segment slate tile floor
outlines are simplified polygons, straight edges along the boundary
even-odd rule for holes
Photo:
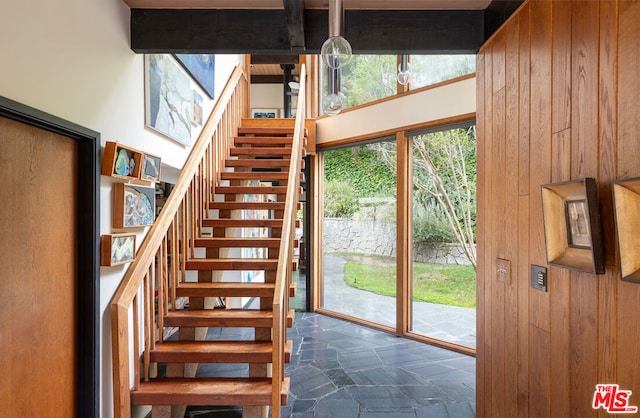
[[[286,368],[286,374],[292,379],[288,403],[283,411],[283,417],[298,418],[308,417],[329,418],[406,418],[475,417],[475,358],[403,338],[334,318],[314,313],[297,312],[289,337],[295,343],[291,362]],[[241,418],[241,408],[213,408],[190,406],[184,418]],[[247,372],[247,366],[231,365],[199,365],[198,376],[214,375],[222,370],[231,376],[240,376]],[[209,329],[209,337],[250,338],[252,330]]]

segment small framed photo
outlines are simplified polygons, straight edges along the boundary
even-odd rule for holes
[[[565,201],[565,215],[567,224],[568,238],[568,246],[576,248],[591,248],[591,241],[590,230],[588,222],[588,214],[586,200],[577,200],[573,201]]]
[[[101,266],[115,266],[127,263],[134,260],[136,251],[136,234],[109,234],[101,236]]]
[[[251,117],[254,118],[267,118],[269,119],[278,118],[278,109],[274,108],[275,109],[251,109]]]
[[[583,179],[542,185],[542,198],[545,239],[547,260],[550,265],[596,274],[603,274],[605,270],[605,261],[602,230],[597,193],[597,187],[594,177]]]
[[[148,154],[144,154],[142,158],[142,165],[140,173],[140,179],[152,182],[158,182],[160,178],[161,158],[159,157]]]

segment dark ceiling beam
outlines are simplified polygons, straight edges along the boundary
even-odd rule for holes
[[[251,77],[251,83],[254,84],[282,84],[283,82],[283,75],[256,75],[252,74]]]
[[[306,47],[305,41],[304,24],[304,9],[302,0],[283,0],[284,9],[289,36],[290,47],[292,51],[304,51]]]
[[[255,55],[251,55],[251,64],[299,64],[299,55],[257,55],[253,54]]]
[[[500,26],[525,2],[521,0],[493,0],[487,7],[485,10],[485,36],[487,40],[491,35],[497,31]]]
[[[131,9],[131,48],[138,53],[204,53],[295,54],[289,43],[289,31],[284,10],[192,10]],[[344,37],[349,40],[355,54],[432,54],[447,53],[456,54],[477,52],[485,40],[484,10],[450,11],[346,10],[344,22]],[[305,53],[317,55],[328,34],[328,12],[324,10],[304,10],[304,21]]]

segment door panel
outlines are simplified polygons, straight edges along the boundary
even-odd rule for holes
[[[72,417],[77,415],[77,318],[78,290],[77,224],[78,144],[76,140],[5,118],[0,118],[0,171],[4,180],[0,192],[0,293],[0,370],[0,402],[5,416],[49,417],[54,416]]]

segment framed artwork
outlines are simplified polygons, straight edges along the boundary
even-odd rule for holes
[[[215,93],[215,54],[175,54],[175,58],[193,79],[205,92],[211,99],[214,99]]]
[[[101,172],[102,175],[129,180],[139,178],[141,170],[142,153],[134,149],[115,142],[107,141],[105,145],[105,150],[102,163]]]
[[[621,279],[629,282],[640,283],[640,177],[636,178],[621,179],[613,182],[613,194],[614,212],[620,269],[621,275]]]
[[[120,229],[143,227],[152,225],[155,219],[155,187],[145,187],[119,183],[114,183],[114,190],[113,217],[113,228]]]
[[[596,183],[594,177],[585,179],[542,185],[542,198],[545,239],[547,260],[550,265],[558,266],[595,274],[601,274],[605,273],[603,242]]]
[[[153,182],[158,182],[160,178],[161,162],[161,158],[159,157],[148,154],[143,154],[142,161],[140,173],[140,179]]]
[[[158,54],[147,54],[145,58],[145,119],[147,126],[180,143],[190,147],[193,143],[191,128],[193,117],[193,91],[191,85],[191,79],[170,55]]]
[[[127,263],[134,260],[136,251],[136,234],[109,234],[101,236],[101,266],[115,266]]]
[[[278,116],[278,109],[273,108],[275,109],[251,109],[251,117],[254,118],[277,118]]]

